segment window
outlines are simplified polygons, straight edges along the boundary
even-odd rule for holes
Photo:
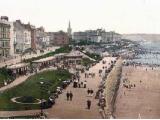
[[[4,33],[4,38],[6,38],[6,33]]]
[[[5,34],[3,32],[2,34],[2,38],[5,38]]]

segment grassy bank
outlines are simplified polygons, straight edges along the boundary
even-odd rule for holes
[[[107,115],[111,115],[113,111],[114,104],[116,96],[116,93],[118,89],[120,81],[122,69],[122,59],[119,59],[116,63],[114,67],[108,76],[106,81],[106,85],[104,86],[106,86],[105,90],[106,98],[106,109],[105,107]]]
[[[11,100],[11,98],[15,97],[24,96],[32,96],[32,97],[40,99],[41,98],[40,93],[41,89],[40,88],[40,82],[42,81],[44,81],[43,90],[43,98],[47,100],[50,95],[49,91],[51,92],[55,90],[58,85],[64,80],[70,79],[71,75],[68,71],[64,70],[52,70],[50,71],[45,71],[32,76],[27,79],[26,81],[19,85],[15,87],[5,91],[4,92],[0,94],[0,110],[25,110],[26,108],[29,109],[35,109],[39,108],[39,105],[26,104],[28,105],[13,103]],[[39,79],[43,77],[43,80],[41,79]]]
[[[56,54],[63,53],[69,53],[72,49],[72,48],[68,46],[64,46],[60,48],[55,50],[54,52],[50,52],[40,56],[36,57],[35,57],[28,59],[23,60],[23,62],[28,62],[26,63],[31,62],[32,62],[32,61],[44,58],[48,57],[53,56]]]
[[[86,66],[90,65],[95,62],[93,61],[88,58],[83,58],[82,61],[82,65],[85,66]]]
[[[102,58],[99,54],[86,52],[87,53],[83,53],[85,54],[91,58],[96,60],[97,61],[103,60],[102,59]]]
[[[9,83],[14,79],[13,76],[10,75],[8,70],[4,67],[2,68],[0,68],[0,87],[4,86],[4,82],[5,80],[8,84]]]

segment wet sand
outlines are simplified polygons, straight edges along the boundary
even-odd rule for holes
[[[120,119],[123,118],[123,119],[127,118],[138,119],[136,118],[149,119],[147,118],[153,119],[160,118],[160,68],[154,68],[152,71],[152,68],[147,67],[147,71],[146,72],[146,67],[135,67],[137,68],[130,66],[127,67],[123,67],[122,74],[121,82],[119,88],[117,95],[117,98],[115,104],[115,108],[114,115],[115,117]],[[123,87],[123,79],[125,78],[129,80],[127,81],[131,83],[129,84],[134,84],[137,86],[130,89]]]

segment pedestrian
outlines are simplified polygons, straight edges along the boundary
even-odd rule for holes
[[[87,81],[85,79],[83,86],[84,84],[84,88],[86,88]]]
[[[79,82],[78,84],[79,88],[81,88],[81,84]]]
[[[90,92],[92,94],[95,92],[91,89]]]
[[[70,95],[68,91],[67,91],[66,95],[67,99],[68,102]]]
[[[83,82],[81,82],[81,86],[83,86]]]
[[[134,86],[135,87],[136,87],[135,83]]]
[[[89,87],[87,91],[88,95],[90,94],[90,91]]]
[[[73,95],[73,94],[70,90],[70,101],[72,101]]]
[[[91,105],[91,100],[88,99],[87,102],[87,109],[90,109]]]

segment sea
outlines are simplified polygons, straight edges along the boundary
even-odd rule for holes
[[[134,62],[143,64],[154,65],[160,65],[160,41],[148,41],[142,40],[144,41],[137,41],[138,44],[139,42],[140,47],[146,52],[140,52],[140,53],[136,55],[135,59],[131,60]]]

